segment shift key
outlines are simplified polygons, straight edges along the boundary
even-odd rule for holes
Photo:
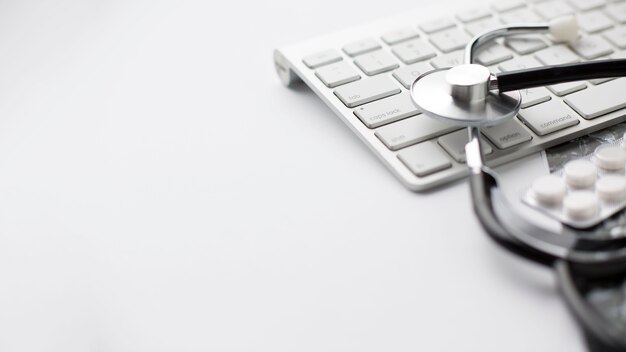
[[[626,79],[622,78],[599,85],[571,95],[564,101],[585,119],[592,119],[626,107],[626,101],[623,94],[626,90]]]
[[[361,80],[341,86],[334,91],[335,95],[348,107],[355,107],[376,100],[400,93],[400,89],[397,83],[387,76],[378,76],[372,78]]]
[[[463,128],[451,123],[438,120],[422,115],[418,115],[377,129],[375,134],[390,150],[397,150],[413,144],[414,144]]]
[[[571,126],[577,125],[579,121],[575,114],[571,111],[563,104],[554,100],[519,111],[519,116],[522,121],[538,135],[543,136]]]

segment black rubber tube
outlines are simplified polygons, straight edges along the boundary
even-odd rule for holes
[[[599,60],[590,62],[548,66],[526,69],[497,74],[497,83],[499,91],[503,92],[538,87],[555,84],[562,83],[585,80],[607,78],[622,77],[626,77],[626,59],[616,59],[614,60]]]
[[[509,251],[529,260],[538,263],[548,266],[552,266],[556,258],[546,253],[541,252],[522,243],[511,237],[506,229],[501,224],[494,210],[491,194],[493,189],[497,188],[497,181],[489,173],[483,172],[476,174],[470,174],[469,181],[474,210],[478,218],[488,235],[497,243]]]

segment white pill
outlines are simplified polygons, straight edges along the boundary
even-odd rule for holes
[[[565,180],[568,185],[572,187],[578,188],[591,187],[595,183],[597,176],[597,168],[590,161],[584,160],[574,160],[567,163],[564,167],[564,172]]]
[[[622,170],[626,165],[626,150],[619,147],[611,146],[607,147],[601,147],[597,148],[594,154],[594,159],[597,166],[604,169],[609,170]]]
[[[589,191],[581,191],[579,192],[572,192],[563,200],[563,207],[566,215],[572,219],[585,220],[592,218],[597,214],[599,203],[597,196],[593,193]]]
[[[619,175],[607,175],[600,178],[596,184],[596,192],[599,198],[605,201],[611,201],[618,202],[626,200],[626,177]]]
[[[567,189],[565,183],[562,178],[552,175],[547,175],[539,178],[534,181],[532,187],[532,191],[535,198],[538,202],[544,205],[551,206],[560,205],[566,193]]]

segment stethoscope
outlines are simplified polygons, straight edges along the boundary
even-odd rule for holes
[[[560,292],[583,329],[591,351],[626,351],[626,319],[614,319],[602,313],[588,299],[589,293],[596,288],[610,289],[626,280],[626,237],[613,235],[608,231],[586,235],[565,226],[558,232],[549,231],[526,220],[514,212],[499,187],[495,173],[485,166],[480,141],[480,128],[501,123],[514,118],[520,110],[522,99],[518,90],[573,81],[626,76],[626,60],[607,60],[541,67],[496,74],[492,74],[488,68],[474,63],[474,58],[481,45],[499,37],[536,33],[550,33],[555,41],[572,42],[578,38],[576,19],[571,17],[557,19],[545,24],[515,25],[498,28],[484,32],[473,38],[465,48],[464,65],[431,71],[418,77],[411,87],[411,99],[426,116],[451,122],[468,128],[469,142],[466,146],[467,163],[470,173],[469,180],[474,210],[482,225],[490,237],[509,251],[537,263],[554,268],[558,279]],[[626,302],[616,302],[616,309],[623,309],[626,318]]]

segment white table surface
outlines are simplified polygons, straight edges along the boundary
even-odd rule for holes
[[[505,253],[484,235],[470,209],[467,185],[461,182],[432,194],[418,194],[407,191],[330,110],[307,89],[284,89],[273,71],[272,50],[293,41],[354,25],[415,6],[452,6],[463,1],[288,1],[100,1],[66,0],[53,1],[0,1],[0,351],[360,351],[584,351],[581,335],[557,293],[551,272]]]

